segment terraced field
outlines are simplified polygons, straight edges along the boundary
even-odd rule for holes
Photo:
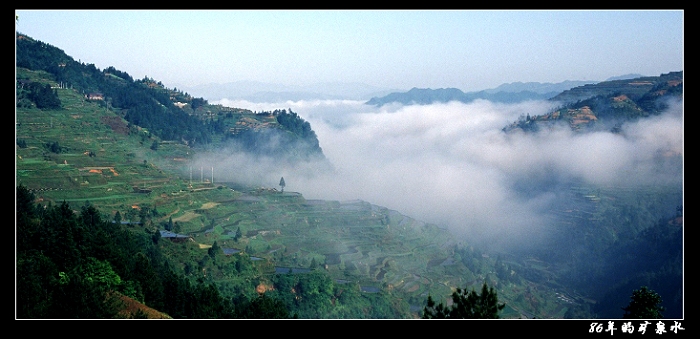
[[[289,192],[253,191],[242,193],[226,189],[231,196],[220,195],[221,202],[209,204],[207,209],[196,209],[204,220],[214,220],[214,227],[203,226],[207,230],[197,229],[204,224],[185,219],[195,215],[190,211],[180,211],[178,219],[184,231],[206,233],[206,242],[217,241],[221,246],[246,251],[278,266],[307,268],[313,261],[322,265],[337,281],[352,281],[364,286],[379,286],[419,296],[429,293],[450,293],[449,284],[461,281],[459,277],[466,268],[460,263],[454,260],[449,250],[449,233],[435,226],[406,217],[397,212],[362,201],[306,201],[299,193]],[[232,238],[239,227],[244,237],[237,242]],[[453,272],[455,277],[447,278],[446,272]],[[426,239],[432,239],[431,243],[426,244]],[[436,259],[439,265],[431,265]]]

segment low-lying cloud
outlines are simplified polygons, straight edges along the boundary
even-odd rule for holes
[[[563,185],[574,180],[606,186],[659,185],[682,185],[683,131],[682,103],[676,103],[664,114],[623,125],[620,133],[615,134],[608,132],[576,133],[565,127],[542,130],[536,134],[515,132],[505,134],[501,128],[527,114],[532,116],[550,112],[553,103],[541,101],[512,104],[500,104],[487,101],[476,101],[468,104],[455,102],[427,105],[372,107],[357,101],[303,101],[267,104],[222,100],[220,104],[260,111],[291,109],[309,122],[317,135],[330,167],[309,163],[291,167],[270,159],[253,159],[242,153],[224,149],[215,154],[204,155],[198,161],[206,167],[213,166],[219,181],[236,181],[276,188],[281,176],[285,178],[287,191],[298,191],[308,199],[347,200],[359,199],[395,210],[409,216],[479,238],[531,237],[550,221],[544,214],[556,200]]]

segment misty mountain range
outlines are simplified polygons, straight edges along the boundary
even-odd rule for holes
[[[211,101],[217,101],[222,99],[239,100],[244,100],[257,103],[264,102],[275,102],[309,100],[363,100],[375,96],[382,96],[398,90],[394,89],[385,89],[360,83],[321,83],[309,85],[288,85],[250,81],[237,81],[221,84],[212,83],[188,87],[181,87],[180,90],[185,91],[195,96],[202,96]]]
[[[214,83],[191,86],[180,86],[180,90],[215,101],[224,99],[235,100],[244,100],[256,103],[310,100],[368,100],[366,104],[379,106],[392,102],[398,102],[404,104],[429,104],[435,102],[444,102],[453,100],[468,102],[478,99],[485,99],[497,102],[512,103],[540,99],[549,99],[564,91],[577,87],[600,82],[596,81],[568,80],[559,83],[519,82],[505,83],[495,88],[471,92],[464,92],[456,88],[426,89],[414,88],[408,91],[399,89],[383,88],[360,83],[320,83],[308,85],[287,85],[244,80],[220,84]],[[628,74],[620,76],[612,77],[604,81],[629,79],[641,77],[641,74]]]
[[[468,103],[478,99],[482,99],[500,103],[516,103],[531,100],[548,100],[568,90],[579,87],[601,83],[600,81],[574,81],[569,80],[557,83],[523,82],[516,82],[503,84],[493,89],[471,92],[464,92],[455,88],[425,89],[413,88],[407,92],[394,92],[382,97],[374,97],[365,103],[377,107],[392,103],[399,103],[405,105],[418,104],[423,105],[453,101]],[[638,74],[628,74],[610,78],[602,82],[630,79],[642,77]]]

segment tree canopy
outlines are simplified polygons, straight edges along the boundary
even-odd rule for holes
[[[490,288],[484,283],[480,294],[473,289],[470,291],[458,288],[452,295],[453,304],[449,307],[444,306],[443,303],[436,304],[432,297],[428,295],[427,305],[424,309],[423,316],[424,319],[444,319],[448,318],[459,319],[498,319],[500,311],[505,307],[505,303],[498,304],[497,292],[492,287]]]
[[[664,307],[660,305],[662,301],[661,297],[654,291],[649,289],[645,286],[643,286],[638,290],[634,290],[632,294],[630,304],[626,307],[622,309],[625,311],[623,318],[628,319],[658,319],[663,318],[662,312],[664,311]]]

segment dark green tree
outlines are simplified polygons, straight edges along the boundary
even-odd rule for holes
[[[283,192],[286,185],[285,181],[283,177],[281,177],[279,184],[280,187],[281,185],[281,192]]]
[[[57,109],[61,107],[61,103],[58,97],[56,90],[52,89],[49,84],[41,84],[36,82],[32,82],[27,86],[28,94],[29,99],[34,102],[38,109]]]
[[[17,250],[20,251],[29,250],[35,246],[38,239],[39,231],[39,220],[35,220],[35,208],[34,203],[35,195],[24,185],[17,186],[16,195],[16,214]]]
[[[623,318],[628,319],[658,319],[663,318],[662,313],[664,311],[664,307],[660,305],[662,301],[661,297],[655,292],[649,289],[645,286],[643,286],[638,290],[634,290],[632,294],[630,304],[622,309],[625,311]]]
[[[54,141],[55,142],[47,142],[45,145],[50,152],[55,153],[61,153],[62,149],[62,148],[58,142]]]
[[[168,221],[164,226],[165,230],[169,231],[173,231],[174,229],[174,225],[172,219],[172,217],[170,217]]]
[[[122,279],[118,274],[114,272],[113,268],[108,261],[102,261],[92,257],[87,257],[78,268],[79,274],[89,283],[97,284],[103,287],[107,290],[114,290],[122,284]]]
[[[117,210],[114,216],[114,223],[119,224],[121,224],[122,218],[121,213],[118,211]]]
[[[282,301],[278,299],[269,297],[264,294],[261,294],[249,300],[245,300],[236,305],[235,312],[235,318],[252,319],[284,319],[291,318],[288,309]]]
[[[216,241],[214,241],[213,246],[208,249],[208,253],[211,258],[214,259],[219,252],[221,251],[220,247]]]
[[[449,318],[450,309],[444,306],[443,303],[436,304],[431,295],[429,295],[427,300],[427,304],[424,308],[423,319],[445,319]]]
[[[452,294],[452,299],[453,303],[451,307],[446,307],[441,303],[436,305],[431,296],[428,297],[427,306],[424,307],[423,318],[428,319],[450,318],[457,319],[498,319],[500,311],[505,307],[505,303],[498,304],[497,292],[492,287],[490,288],[484,283],[480,294],[474,290],[468,291],[464,289],[457,288]]]

